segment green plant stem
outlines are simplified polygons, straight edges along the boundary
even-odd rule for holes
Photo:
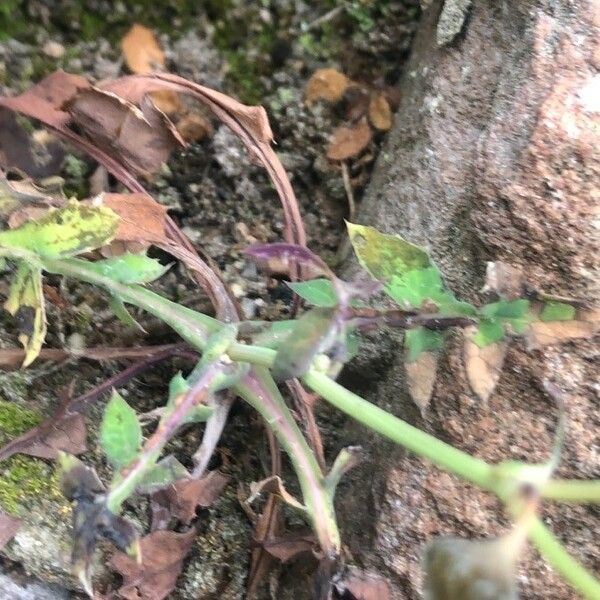
[[[543,497],[550,500],[574,503],[600,503],[600,480],[593,480],[589,481],[581,480],[567,480],[557,479],[555,480],[549,480],[544,486],[542,493]]]
[[[562,544],[540,520],[536,519],[529,532],[529,537],[543,558],[568,582],[586,598],[590,600],[600,600],[600,582],[575,559],[569,554]]]
[[[398,444],[431,461],[435,464],[453,473],[482,488],[493,491],[493,468],[484,461],[467,454],[390,414],[346,389],[329,378],[326,374],[310,369],[303,378],[308,387],[319,394],[330,403],[353,418]]]
[[[493,474],[494,467],[481,460],[461,451],[397,418],[342,387],[323,373],[311,368],[303,377],[304,382],[327,401],[356,420],[398,444],[429,460],[436,465],[445,469],[484,489],[496,493]],[[223,325],[216,320],[171,302],[139,286],[130,286],[116,283],[85,268],[85,261],[74,259],[55,260],[43,259],[44,268],[48,271],[74,277],[105,288],[118,295],[125,301],[143,308],[168,324],[193,346],[199,350],[203,349],[208,335],[218,330]],[[572,557],[568,553],[561,544],[541,522],[537,521],[528,535],[541,554],[563,577],[588,598],[593,600],[600,598],[600,582]],[[268,367],[272,365],[276,352],[270,349],[235,343],[227,350],[231,359]],[[595,498],[597,482],[589,482],[589,486],[584,486],[584,482],[565,482],[557,481],[549,484],[542,492],[543,496],[555,499],[575,500],[574,488],[579,487],[582,494],[591,500]]]

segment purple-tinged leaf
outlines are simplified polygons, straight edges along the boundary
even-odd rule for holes
[[[258,262],[265,265],[271,272],[283,274],[294,274],[299,266],[302,270],[303,276],[308,279],[324,276],[328,278],[333,278],[334,276],[331,270],[321,258],[316,255],[307,248],[299,245],[284,243],[276,243],[272,244],[252,245],[245,249],[244,253]]]

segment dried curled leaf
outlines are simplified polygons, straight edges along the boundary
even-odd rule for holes
[[[137,174],[149,178],[157,172],[175,148],[186,145],[174,126],[164,114],[155,107],[151,99],[145,97],[141,99],[139,108],[115,94],[96,88],[90,88],[81,91],[65,105],[74,124],[78,126],[95,145],[110,155],[118,155],[123,164]]]
[[[437,353],[426,351],[420,354],[414,361],[405,360],[405,367],[408,390],[413,401],[423,415],[429,405],[432,395],[436,378],[437,371],[438,357]]]
[[[128,600],[163,600],[168,597],[175,587],[179,575],[183,567],[184,560],[191,548],[197,532],[193,528],[185,533],[178,533],[171,531],[158,531],[143,537],[140,541],[140,552],[142,559],[141,564],[124,553],[115,554],[112,558],[110,563],[112,568],[122,575],[124,581],[118,591],[119,597]]]
[[[386,98],[382,93],[371,97],[369,104],[368,113],[369,121],[375,129],[382,131],[386,131],[390,129],[393,123],[393,115],[389,104]]]
[[[319,100],[324,100],[331,103],[334,103],[340,100],[351,82],[344,74],[332,68],[326,68],[315,71],[309,80],[306,86],[305,96],[307,104],[311,104]]]
[[[570,340],[585,338],[590,338],[597,334],[600,329],[600,311],[591,311],[581,311],[578,320],[550,321],[533,321],[529,326],[525,334],[525,337],[528,349],[535,349],[550,345],[558,344]]]
[[[24,261],[19,261],[16,275],[10,290],[9,296],[3,307],[15,317],[19,331],[19,340],[25,348],[25,356],[22,367],[27,367],[36,359],[40,352],[46,336],[46,321],[45,306],[42,287],[42,274],[39,268],[31,267]]]
[[[506,263],[501,261],[488,262],[486,268],[486,279],[482,292],[492,292],[496,294],[501,298],[508,300],[513,300],[522,296],[525,282],[522,270]]]
[[[499,380],[508,346],[508,342],[504,340],[496,341],[483,347],[474,342],[475,328],[471,329],[465,332],[463,351],[463,358],[468,382],[472,390],[482,401],[486,402],[493,392]]]
[[[342,126],[334,130],[327,147],[326,156],[331,160],[344,160],[358,156],[369,144],[372,138],[372,131],[365,119],[363,119],[356,124],[350,127]]]

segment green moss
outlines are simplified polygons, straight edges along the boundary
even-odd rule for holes
[[[54,498],[61,498],[57,477],[52,468],[41,460],[24,456],[15,456],[2,463],[0,471],[0,507],[7,512],[13,514],[19,514],[26,511],[29,504],[39,498],[49,499]]]
[[[0,508],[12,514],[17,514],[37,498],[59,498],[60,494],[53,468],[41,460],[25,456],[17,455],[0,464]],[[14,403],[0,400],[0,446],[38,424],[42,418],[34,412],[21,407]]]
[[[36,413],[28,409],[23,408],[12,402],[0,400],[0,444],[3,444],[12,438],[20,434],[37,425],[41,419]]]

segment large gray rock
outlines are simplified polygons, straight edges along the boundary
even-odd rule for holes
[[[433,2],[426,10],[401,87],[402,99],[395,125],[380,156],[357,220],[429,247],[451,288],[462,298],[476,301],[488,260],[501,260],[524,268],[530,283],[548,291],[597,299],[599,239],[592,220],[598,209],[600,165],[599,90],[600,47],[598,3],[545,0],[534,2],[476,0],[468,10],[464,1],[452,11],[448,1],[440,22],[441,2]],[[519,342],[510,348],[498,388],[486,406],[477,401],[466,383],[458,339],[453,339],[443,359],[428,417],[424,421],[407,396],[399,338],[379,334],[344,374],[346,381],[378,404],[460,448],[493,462],[507,458],[542,461],[549,455],[557,415],[551,400],[543,394],[542,381],[551,380],[567,391],[569,423],[560,476],[593,477],[598,465],[594,449],[599,422],[592,364],[599,352],[588,339],[527,353]],[[441,533],[480,537],[504,531],[507,523],[496,500],[383,442],[373,440],[369,464],[357,472],[338,497],[347,542],[356,560],[379,569],[393,582],[395,599],[419,597],[421,582],[420,556],[424,542]],[[599,522],[586,509],[563,506],[544,508],[549,526],[588,567],[598,567],[599,556],[592,532]],[[532,552],[522,563],[520,585],[523,598],[576,598],[575,593]],[[365,440],[365,432],[348,423],[343,442]],[[456,25],[457,13],[467,16],[461,28]]]

